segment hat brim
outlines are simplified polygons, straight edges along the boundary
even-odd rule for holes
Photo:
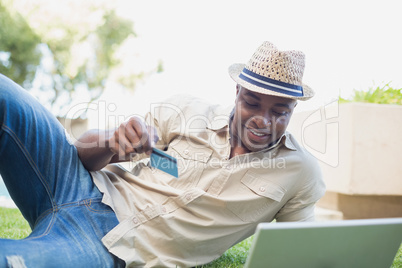
[[[234,81],[238,84],[246,88],[251,91],[263,94],[281,97],[299,100],[305,101],[311,98],[315,95],[314,91],[308,86],[304,84],[302,85],[303,87],[303,96],[293,96],[281,93],[271,90],[257,86],[248,82],[244,80],[239,77],[240,73],[244,70],[245,64],[236,63],[238,64],[234,64],[229,67],[229,74]]]

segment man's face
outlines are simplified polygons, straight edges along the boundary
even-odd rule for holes
[[[298,101],[292,99],[267,95],[250,91],[243,87],[237,84],[237,93],[233,121],[231,126],[232,130],[232,137],[236,145],[240,145],[244,149],[249,152],[259,151],[268,147],[277,141],[283,134],[287,127],[294,109]]]

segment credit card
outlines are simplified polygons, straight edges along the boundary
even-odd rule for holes
[[[153,148],[150,157],[150,164],[151,166],[169,174],[177,178],[178,178],[177,158],[176,160],[176,158],[169,155],[163,151],[156,148]]]

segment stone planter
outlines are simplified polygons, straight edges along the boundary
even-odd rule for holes
[[[313,154],[319,160],[327,187],[327,193],[320,201],[318,205],[325,208],[343,212],[344,219],[390,217],[402,217],[402,107],[395,105],[356,103],[339,104],[335,102],[317,111],[297,113],[293,115],[293,121],[289,127],[289,131],[293,133],[303,146]]]

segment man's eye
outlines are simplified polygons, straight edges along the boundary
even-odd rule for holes
[[[273,111],[273,113],[277,116],[285,116],[289,113],[286,111]]]
[[[252,107],[256,107],[259,105],[257,103],[253,103],[245,101],[246,105]]]

